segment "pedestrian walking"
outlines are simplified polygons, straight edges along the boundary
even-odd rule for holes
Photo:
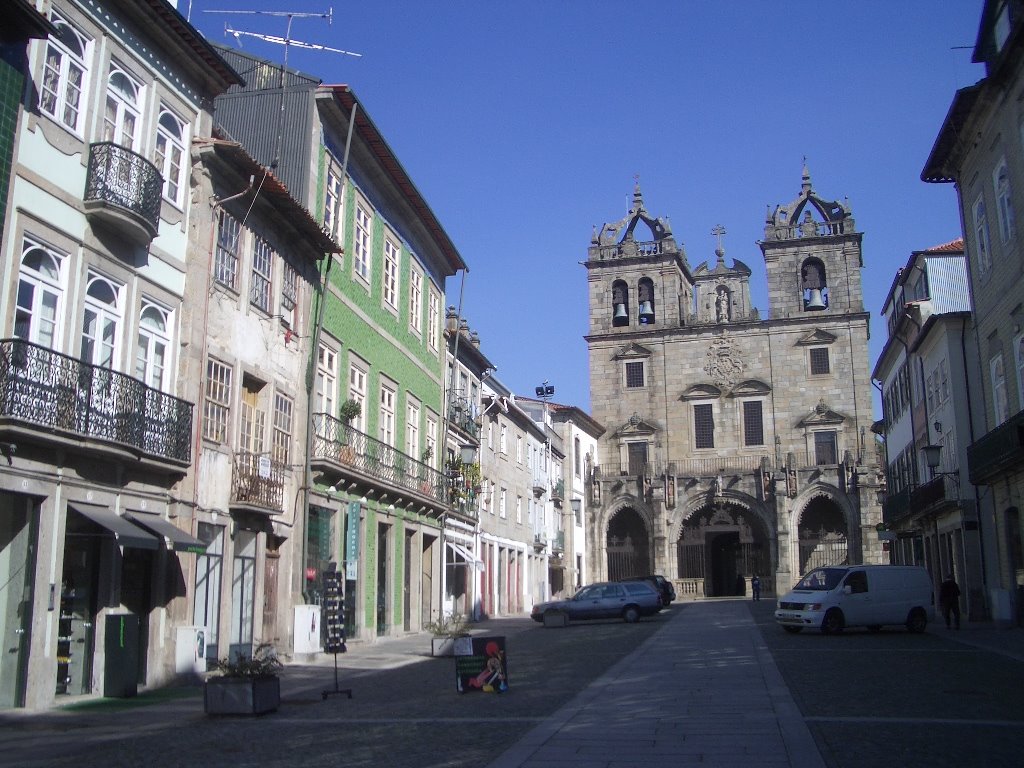
[[[754,601],[759,601],[761,593],[761,584],[759,576],[756,574],[754,574],[751,581],[752,592],[752,596]]]
[[[939,600],[945,622],[948,630],[951,626],[951,614],[956,630],[960,629],[961,616],[959,602],[961,591],[952,573],[948,573],[940,587]]]

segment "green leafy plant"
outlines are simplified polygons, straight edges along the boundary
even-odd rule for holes
[[[469,632],[466,630],[467,618],[461,614],[451,613],[446,615],[442,614],[436,620],[428,622],[424,627],[434,636],[452,638],[469,636]]]
[[[244,656],[241,652],[237,653],[234,660],[228,659],[222,659],[215,662],[214,670],[219,676],[248,678],[261,677],[274,677],[284,668],[277,655],[276,650],[270,643],[263,643],[256,647],[251,657]]]
[[[361,412],[361,406],[360,402],[354,399],[348,399],[339,405],[339,417],[347,424],[359,416]]]

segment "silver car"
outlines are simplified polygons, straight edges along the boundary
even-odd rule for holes
[[[637,622],[641,616],[654,615],[662,609],[661,595],[650,582],[638,581],[624,582],[605,582],[592,584],[582,588],[570,599],[539,603],[534,606],[531,615],[535,621],[544,622],[547,616],[549,624],[555,619],[563,617],[569,620],[578,620],[622,617],[626,622]]]

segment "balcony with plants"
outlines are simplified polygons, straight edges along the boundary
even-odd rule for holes
[[[150,468],[172,472],[181,472],[190,465],[193,404],[148,386],[141,380],[108,368],[87,363],[25,340],[12,338],[0,340],[0,434],[7,441],[26,441],[114,458],[141,460]]]
[[[275,460],[266,454],[247,451],[239,451],[234,454],[233,464],[231,500],[230,504],[233,510],[253,512],[260,514],[279,514],[283,512],[284,490],[284,480],[288,468],[284,463]]]
[[[147,246],[156,236],[159,224],[163,179],[158,169],[147,159],[127,148],[111,142],[99,142],[91,145],[83,200],[87,215],[114,227],[137,246]]]

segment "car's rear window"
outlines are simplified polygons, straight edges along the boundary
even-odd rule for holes
[[[655,591],[653,588],[645,582],[631,582],[623,584],[629,594],[634,595],[648,595]]]

